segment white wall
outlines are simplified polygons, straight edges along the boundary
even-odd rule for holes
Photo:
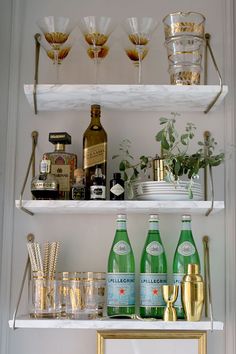
[[[2,250],[4,246],[3,240],[4,220],[4,194],[6,198],[5,189],[5,180],[6,152],[7,135],[8,115],[8,97],[10,69],[10,64],[9,60],[10,56],[11,38],[11,18],[12,2],[7,0],[3,0],[1,3],[0,22],[0,30],[1,54],[0,77],[0,147],[0,284],[2,283],[2,280],[5,276],[2,271],[3,268],[2,263]],[[3,305],[5,302],[3,297],[3,293],[0,286],[0,309],[1,307],[0,316],[0,344],[2,341],[2,332],[1,328],[3,321]]]
[[[11,171],[14,172],[15,182],[10,195],[13,224],[8,220],[9,228],[13,234],[11,293],[11,315],[16,301],[26,256],[25,236],[32,231],[39,241],[52,240],[61,240],[61,249],[58,270],[106,270],[107,257],[114,234],[115,216],[56,216],[38,215],[31,217],[17,210],[13,213],[13,199],[18,199],[31,149],[31,130],[39,130],[39,143],[37,149],[37,165],[43,152],[53,150],[48,140],[48,131],[68,131],[72,136],[72,145],[67,149],[77,153],[80,165],[82,156],[82,135],[89,122],[89,112],[73,112],[41,113],[35,117],[24,96],[23,83],[33,83],[34,57],[34,33],[38,31],[36,20],[43,15],[67,15],[75,19],[88,14],[109,15],[117,19],[118,24],[123,18],[133,15],[151,15],[159,20],[160,24],[153,36],[150,52],[144,62],[143,67],[145,83],[169,84],[166,53],[163,45],[164,39],[161,19],[168,13],[178,10],[194,10],[205,14],[207,18],[207,30],[212,34],[212,45],[217,62],[222,73],[228,70],[224,56],[226,36],[223,17],[225,5],[224,0],[201,0],[194,4],[186,0],[159,2],[149,0],[144,2],[132,0],[128,2],[122,0],[118,2],[103,0],[94,1],[90,0],[47,1],[25,0],[19,1],[15,0],[15,22],[13,42],[16,56],[13,69],[20,74],[19,81],[17,74],[12,101],[13,105],[14,133],[8,136],[16,136],[16,148],[15,165],[11,160]],[[155,155],[158,147],[154,139],[155,134],[159,127],[157,118],[167,113],[117,112],[103,110],[102,122],[108,134],[109,170],[109,179],[118,166],[110,157],[117,152],[119,142],[126,136],[133,142],[133,152],[136,157],[143,153]],[[95,331],[43,330],[20,330],[10,333],[8,353],[48,353],[52,352],[72,354],[78,352],[92,354],[96,351]],[[193,232],[202,258],[202,236],[206,234],[210,236],[210,244],[215,318],[225,321],[225,253],[224,212],[210,217],[193,217]],[[131,83],[134,79],[134,69],[121,48],[121,40],[124,34],[118,26],[113,35],[110,55],[101,63],[100,80],[105,83]],[[60,75],[61,81],[68,83],[93,83],[93,66],[87,57],[84,49],[77,41],[69,56],[62,65]],[[200,139],[204,130],[210,130],[215,136],[220,148],[224,149],[224,105],[216,111],[208,114],[186,113],[181,115],[181,120],[177,125],[182,126],[189,121],[195,121]],[[161,216],[161,232],[168,256],[170,273],[173,254],[179,235],[180,215]],[[128,230],[135,254],[138,273],[139,258],[147,230],[147,215],[139,216],[130,215],[128,219]],[[45,53],[41,53],[40,64],[40,83],[52,82],[54,77],[53,66],[46,57]],[[224,333],[214,333],[209,335],[209,353],[224,353],[225,340]],[[224,166],[218,168],[214,175],[216,187],[216,199],[220,200],[224,199]],[[209,72],[209,83],[217,83],[215,72],[211,65]],[[74,32],[76,39],[82,36],[77,27]],[[21,312],[26,312],[26,297],[22,304]],[[31,197],[27,187],[26,197]],[[226,143],[227,159],[229,147]],[[10,268],[9,263],[7,269],[10,277]],[[10,180],[5,183],[10,188]],[[8,248],[8,256],[12,252]],[[14,157],[14,150],[10,156]]]

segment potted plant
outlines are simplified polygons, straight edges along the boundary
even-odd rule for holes
[[[190,200],[193,197],[191,188],[194,182],[194,179],[198,178],[200,169],[209,166],[211,167],[220,165],[224,159],[224,153],[214,154],[214,151],[217,144],[213,136],[209,136],[208,138],[198,142],[198,150],[191,154],[189,152],[191,143],[195,137],[196,127],[193,123],[187,123],[182,133],[179,133],[175,125],[177,113],[172,113],[173,117],[169,118],[163,117],[160,118],[160,124],[161,128],[157,133],[155,137],[156,141],[160,143],[160,157],[164,159],[165,173],[165,181],[171,183],[177,184],[183,175],[189,180],[188,188]],[[130,197],[132,193],[132,184],[140,179],[140,175],[143,171],[145,174],[152,164],[152,157],[143,155],[139,157],[139,161],[135,162],[133,157],[130,153],[131,142],[125,138],[120,145],[119,149],[119,153],[112,158],[120,158],[119,169],[123,174],[124,179],[129,192]]]

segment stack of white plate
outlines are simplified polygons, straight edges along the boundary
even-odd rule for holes
[[[134,195],[135,199],[140,200],[166,200],[181,201],[190,200],[189,193],[189,181],[179,181],[175,183],[168,183],[164,181],[159,182],[157,181],[147,181],[145,182],[138,182],[133,185]],[[194,182],[191,188],[193,196],[192,200],[198,201],[204,199],[204,198],[200,183]]]

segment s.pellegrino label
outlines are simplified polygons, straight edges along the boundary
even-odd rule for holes
[[[183,256],[191,256],[195,254],[195,249],[194,245],[190,242],[188,241],[186,241],[182,243],[178,246],[178,253]]]
[[[158,256],[162,254],[164,252],[163,247],[158,241],[153,241],[149,243],[146,248],[146,252],[151,255],[154,256]]]
[[[130,245],[126,242],[122,240],[120,241],[118,241],[113,247],[113,249],[114,253],[115,253],[119,255],[126,255],[130,253],[131,249]]]
[[[107,306],[114,307],[126,307],[135,306],[135,274],[133,273],[108,273],[107,276]]]
[[[165,273],[141,273],[140,276],[140,306],[143,307],[153,307],[157,306],[159,307],[163,307],[165,306],[165,302],[164,302],[161,289],[162,285],[168,284],[167,283],[167,274]]]

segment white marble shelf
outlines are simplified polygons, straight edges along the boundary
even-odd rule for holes
[[[135,214],[156,212],[161,213],[188,213],[205,215],[205,214],[211,206],[211,201],[133,201],[135,200],[127,201],[74,201],[66,200],[68,201],[58,200],[24,200],[22,206],[35,214],[114,214],[123,212]],[[214,201],[214,207],[212,214],[219,212],[224,209],[224,201]],[[15,203],[17,208],[20,208],[20,203],[17,199]]]
[[[145,321],[135,320],[110,319],[102,320],[84,320],[40,319],[31,319],[27,316],[22,316],[15,320],[15,328],[39,328],[43,329],[48,328],[80,329],[105,330],[174,330],[202,330],[206,331],[211,330],[211,323],[209,320],[205,320],[197,322],[178,321],[174,322],[165,322],[161,320],[153,321],[143,320]],[[213,330],[223,330],[224,325],[223,322],[217,321],[213,321]],[[13,320],[9,320],[9,327],[12,328],[13,324]]]
[[[203,112],[214,98],[221,88],[217,85],[193,85],[187,86],[165,85],[86,85],[67,84],[63,85],[41,84],[37,86],[37,103],[38,111],[50,111],[89,110],[91,104],[97,103],[101,104],[103,108],[115,110],[132,111],[198,111]],[[33,107],[33,85],[26,84],[24,87],[25,94],[31,106]],[[223,85],[223,91],[219,98],[212,109],[214,109],[221,104],[228,91],[228,87]]]

